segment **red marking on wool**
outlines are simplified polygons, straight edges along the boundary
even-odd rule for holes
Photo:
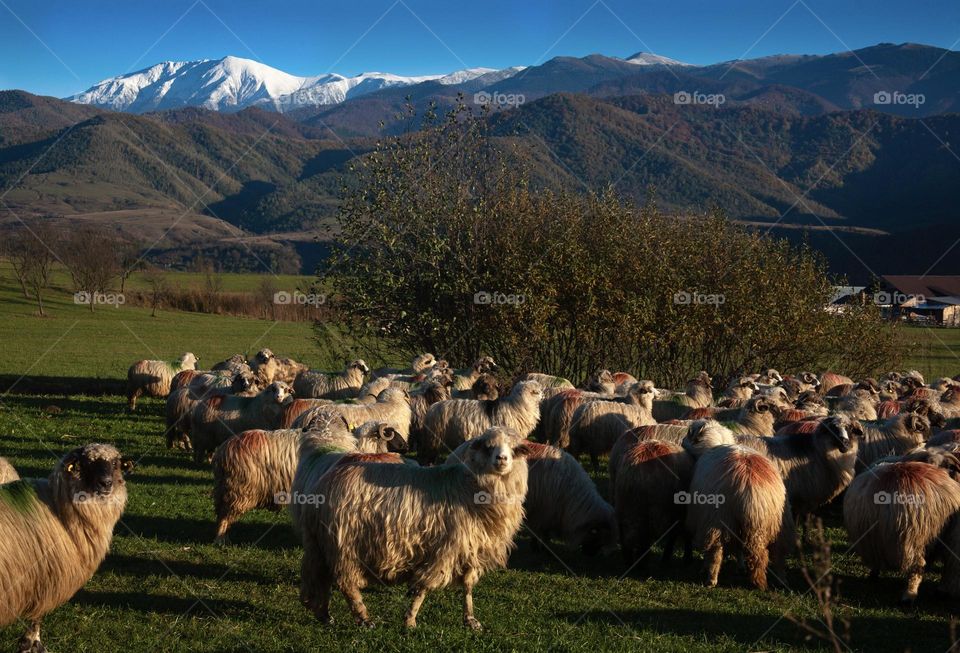
[[[612,376],[613,380],[616,384],[620,384],[632,379],[632,375],[624,372],[616,372]]]
[[[782,483],[780,475],[769,460],[761,454],[750,451],[737,450],[728,458],[730,465],[729,469],[734,483],[741,488],[749,486],[767,486]]]
[[[931,490],[933,485],[949,477],[945,471],[940,468],[921,462],[908,462],[891,465],[882,466],[879,470],[875,491],[920,495],[926,490]]]
[[[690,420],[709,419],[713,418],[716,413],[716,409],[711,407],[704,407],[702,408],[696,408],[691,410],[687,415],[686,419]]]
[[[402,463],[403,458],[400,454],[389,452],[391,453],[349,453],[344,455],[341,459],[337,461],[336,466],[350,465],[368,463]]]
[[[823,417],[817,417],[815,418],[808,418],[800,421],[788,423],[776,431],[775,435],[813,434],[817,429]]]
[[[808,417],[808,415],[805,411],[798,409],[787,409],[789,410],[782,411],[777,421],[783,424],[800,421]]]
[[[549,445],[529,441],[523,443],[529,451],[527,458],[530,459],[538,459],[548,457],[555,448]]]
[[[934,390],[929,388],[916,388],[913,392],[910,398],[913,399],[933,399],[937,398],[938,393]]]
[[[680,447],[673,444],[655,440],[648,440],[639,442],[628,450],[624,458],[634,464],[640,464],[665,456],[671,455],[683,450]]]
[[[208,407],[216,409],[220,408],[224,400],[226,395],[219,394],[210,397],[206,400]]]
[[[689,419],[684,420],[680,419],[672,419],[664,421],[660,424],[685,426],[691,420]]]
[[[885,400],[880,403],[877,410],[878,418],[882,420],[898,415],[901,409],[899,402],[894,400]]]
[[[225,446],[233,453],[241,455],[247,454],[266,446],[268,439],[266,432],[264,430],[256,429],[242,432],[236,437],[228,439]]]

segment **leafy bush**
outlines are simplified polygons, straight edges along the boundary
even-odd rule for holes
[[[522,155],[509,139],[492,137],[487,116],[474,114],[462,102],[426,131],[385,140],[354,165],[359,185],[345,190],[334,252],[320,271],[321,283],[331,290],[355,340],[367,344],[369,358],[396,360],[426,350],[462,364],[489,353],[509,372],[546,371],[580,380],[597,367],[615,368],[676,387],[700,368],[722,376],[770,365],[782,370],[831,369],[859,376],[896,365],[894,332],[872,307],[854,307],[840,316],[824,311],[833,291],[823,260],[810,251],[736,226],[719,213],[668,217],[650,203],[638,209],[610,192],[580,194],[540,191],[527,184]],[[319,324],[318,338],[326,339],[328,330]]]

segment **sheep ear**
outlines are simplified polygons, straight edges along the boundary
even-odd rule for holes
[[[80,476],[79,471],[80,470],[79,461],[80,457],[78,451],[73,451],[65,457],[62,463],[64,472],[66,474],[76,478]]]
[[[531,455],[533,452],[532,448],[528,444],[522,443],[515,446],[512,450],[514,457],[521,458],[525,458]]]
[[[133,472],[135,466],[134,459],[127,457],[123,457],[121,460],[121,470],[124,475],[127,475]]]

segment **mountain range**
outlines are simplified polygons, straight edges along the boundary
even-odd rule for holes
[[[813,244],[829,256],[833,268],[861,281],[871,273],[922,273],[935,263],[937,274],[960,273],[960,265],[943,252],[959,238],[960,160],[953,136],[960,132],[960,53],[924,46],[883,44],[851,53],[821,56],[781,56],[700,67],[641,53],[627,57],[558,57],[538,66],[497,71],[481,69],[392,83],[388,75],[366,74],[371,90],[355,78],[298,78],[236,59],[159,66],[97,85],[107,106],[40,97],[21,91],[0,91],[0,187],[12,214],[0,216],[0,224],[43,219],[104,223],[148,244],[157,242],[155,253],[177,264],[197,248],[212,252],[232,268],[262,269],[262,262],[286,261],[294,247],[307,268],[324,250],[314,239],[336,214],[341,184],[350,180],[350,163],[370,150],[378,136],[411,128],[409,118],[398,119],[406,104],[450,106],[462,95],[468,101],[505,99],[488,117],[495,137],[516,146],[526,159],[535,184],[553,188],[598,189],[612,185],[625,196],[642,203],[651,194],[666,211],[705,210],[718,205],[737,221]],[[874,103],[874,93],[886,93],[925,99],[912,105]]]

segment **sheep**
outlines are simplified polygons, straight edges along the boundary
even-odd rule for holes
[[[192,353],[188,352],[183,354],[177,362],[172,363],[156,360],[140,360],[129,367],[127,377],[127,390],[128,408],[133,412],[136,408],[136,401],[141,396],[165,397],[169,394],[171,382],[175,374],[181,370],[194,370],[199,359]]]
[[[337,403],[322,405],[300,414],[292,423],[292,428],[304,428],[316,414],[330,415],[335,414],[342,416],[351,429],[370,421],[382,422],[389,425],[397,431],[405,441],[409,438],[411,418],[411,410],[407,393],[403,390],[391,387],[383,391],[373,403],[347,404]]]
[[[396,375],[403,376],[412,376],[421,375],[425,373],[436,366],[438,361],[432,353],[423,353],[413,358],[410,367],[406,369],[401,369],[382,367],[375,370],[371,373],[372,379]]]
[[[537,427],[537,439],[565,449],[569,446],[569,432],[574,413],[583,403],[597,399],[610,400],[617,400],[617,395],[577,389],[568,389],[547,397],[541,402],[541,419]]]
[[[309,412],[316,413],[327,407],[332,406],[335,402],[329,399],[301,399],[295,398],[284,406],[283,413],[276,428],[293,428],[298,419],[303,415]]]
[[[410,405],[411,413],[409,441],[411,448],[419,450],[419,442],[423,439],[425,421],[427,412],[431,406],[439,402],[449,400],[451,396],[449,387],[435,381],[427,381],[419,389],[410,395]]]
[[[214,365],[210,371],[224,371],[232,373],[230,374],[244,373],[248,372],[252,373],[252,369],[247,362],[245,355],[241,354],[234,354],[229,358]]]
[[[857,476],[847,489],[843,505],[844,523],[853,547],[874,576],[884,569],[891,569],[907,576],[901,602],[910,604],[915,601],[926,563],[925,556],[927,549],[939,539],[960,509],[960,484],[953,480],[947,470],[921,462],[910,461],[876,465],[870,473]]]
[[[583,468],[571,455],[554,446],[527,442],[528,489],[524,503],[527,527],[533,535],[535,549],[556,535],[569,546],[577,548],[586,555],[592,555],[616,543],[616,522],[613,509],[600,495],[595,485]],[[447,457],[445,464],[459,463],[467,454],[472,441],[466,441]]]
[[[421,468],[411,466],[341,461],[316,480],[307,481],[305,491],[326,497],[322,503],[298,513],[304,548],[302,571],[301,600],[322,623],[330,623],[329,602],[333,584],[344,594],[357,624],[372,625],[360,591],[371,582],[408,584],[412,601],[403,621],[406,628],[414,628],[419,610],[428,592],[458,582],[464,586],[463,624],[476,631],[482,628],[473,611],[472,589],[484,571],[504,566],[524,516],[522,501],[527,491],[527,443],[520,442],[521,434],[508,427],[492,427],[470,444],[461,464]]]
[[[673,396],[671,399],[653,401],[653,417],[658,423],[672,419],[682,419],[692,409],[710,407],[713,402],[711,381],[709,375],[702,370],[697,376],[688,382],[686,393]]]
[[[598,470],[598,456],[609,452],[613,445],[626,428],[654,424],[652,413],[653,397],[655,389],[652,381],[641,381],[631,386],[627,396],[613,400],[596,400],[585,403],[575,410],[571,420],[569,452],[575,456],[585,453],[589,454],[594,470]]]
[[[16,481],[20,479],[19,475],[13,465],[9,461],[4,458],[0,457],[0,485]]]
[[[793,537],[792,519],[786,497],[785,485],[774,463],[762,454],[747,447],[730,443],[707,448],[697,459],[688,493],[682,496],[687,504],[687,529],[694,533],[694,542],[704,553],[707,586],[714,587],[717,583],[725,544],[742,551],[751,583],[761,590],[767,589],[767,568],[772,548],[776,567],[782,563]]]
[[[524,438],[528,437],[537,424],[540,414],[539,407],[543,389],[536,381],[521,381],[513,386],[509,394],[494,401],[452,399],[436,403],[428,409],[424,422],[423,436],[418,443],[418,457],[422,464],[436,461],[442,445],[450,452],[465,441],[477,437],[490,427],[500,425],[509,427],[517,432]]]
[[[626,451],[640,441],[656,440],[670,444],[681,444],[686,436],[691,425],[697,422],[681,421],[675,423],[669,423],[648,425],[631,428],[625,423],[625,429],[617,439],[611,448],[608,459],[608,466],[609,484],[611,488],[615,487],[617,471]]]
[[[775,418],[773,402],[761,394],[752,398],[743,406],[737,419],[730,427],[738,435],[762,436],[773,435]]]
[[[836,412],[841,412],[847,414],[853,418],[862,421],[874,421],[878,419],[877,410],[878,403],[875,396],[869,390],[861,389],[856,389],[842,398],[836,408]]]
[[[518,378],[515,382],[528,381],[534,381],[541,385],[543,389],[544,398],[547,399],[561,392],[576,389],[572,382],[565,378],[541,373],[527,373]]]
[[[776,385],[780,383],[784,380],[781,374],[776,369],[768,368],[759,374],[756,380],[757,383],[761,385],[770,386]]]
[[[194,407],[190,414],[189,428],[194,450],[194,461],[199,464],[221,443],[230,437],[247,430],[256,429],[272,429],[278,427],[286,404],[293,400],[289,386],[276,380],[255,396],[246,397],[237,395],[218,395],[201,400]]]
[[[355,397],[363,384],[364,377],[370,370],[366,363],[362,359],[347,362],[344,372],[336,373],[330,373],[307,370],[298,374],[293,383],[293,389],[296,395],[302,398],[314,398],[341,399]]]
[[[612,375],[612,379],[615,385],[614,388],[614,394],[621,395],[625,394],[632,385],[638,382],[636,378],[628,373],[624,372],[614,372]]]
[[[960,443],[960,430],[951,429],[949,430],[941,431],[931,436],[927,441],[925,447],[935,447],[955,443]]]
[[[265,348],[259,351],[249,363],[257,378],[258,385],[265,387],[276,380],[287,384],[291,386],[298,375],[309,370],[308,366],[289,358],[279,358],[270,350]]]
[[[720,406],[727,407],[740,407],[757,392],[759,391],[759,387],[754,379],[749,376],[743,376],[732,379],[725,390],[724,397],[719,403]]]
[[[249,430],[227,440],[217,448],[212,461],[214,484],[213,498],[217,524],[215,543],[228,542],[227,532],[232,524],[250,510],[257,508],[277,510],[290,503],[290,494],[299,456],[299,449],[304,432],[299,429],[268,430]],[[353,450],[366,453],[406,452],[407,444],[401,435],[389,425],[379,422],[371,422],[361,425],[351,434],[341,416],[331,416],[329,422],[311,432],[320,432],[331,443],[342,444],[345,451]]]
[[[865,424],[862,428],[864,432],[859,446],[858,459],[858,469],[862,470],[868,467],[881,457],[892,455],[901,455],[910,450],[923,445],[931,434],[931,427],[928,419],[915,413],[902,413],[878,425]]]
[[[180,385],[168,395],[165,409],[166,425],[165,435],[168,450],[177,446],[189,450],[192,446],[188,433],[190,413],[198,401],[219,394],[234,394],[246,397],[257,390],[252,373],[239,372],[232,377],[224,375],[201,373],[193,375],[190,380],[182,385],[178,381],[185,372],[181,372],[174,379],[173,385]]]
[[[820,377],[818,386],[820,394],[825,395],[835,386],[847,384],[853,385],[853,380],[848,377],[831,372],[825,372]]]
[[[940,392],[942,392],[950,388],[954,388],[958,387],[958,383],[955,379],[948,377],[942,377],[931,383],[929,387]]]
[[[469,390],[473,384],[482,374],[495,372],[499,369],[491,356],[484,356],[477,359],[474,363],[471,368],[455,371],[453,382],[453,390]]]
[[[463,399],[495,400],[499,397],[500,393],[499,383],[496,377],[490,374],[485,373],[476,380],[468,392],[460,390],[452,392],[452,398]]]
[[[783,478],[792,514],[798,519],[828,503],[843,491],[854,478],[857,458],[857,439],[864,431],[859,423],[844,416],[835,416],[821,421],[812,436],[801,434],[772,437],[736,437],[736,443],[757,450],[773,461]]]
[[[19,644],[18,652],[40,653],[46,650],[41,642],[40,627],[44,616],[71,598],[93,575],[103,560],[110,546],[114,528],[125,508],[127,492],[123,474],[132,469],[132,463],[122,460],[118,451],[110,445],[93,443],[71,450],[59,461],[46,479],[24,479],[0,486],[0,579],[0,627],[19,621],[27,622],[27,629]]]
[[[796,388],[798,395],[806,391],[815,391],[819,392],[821,382],[817,375],[808,371],[804,371],[794,376],[790,376],[784,379],[783,387],[788,387],[788,384]]]
[[[692,456],[676,444],[653,440],[644,440],[636,443],[626,449],[620,461],[615,479],[611,479],[612,493],[614,497],[622,552],[626,566],[630,566],[642,562],[653,544],[663,541],[662,561],[666,564],[672,557],[673,549],[678,537],[685,539],[685,559],[691,559],[690,541],[684,528],[686,502],[677,500],[689,488],[694,462]]]

